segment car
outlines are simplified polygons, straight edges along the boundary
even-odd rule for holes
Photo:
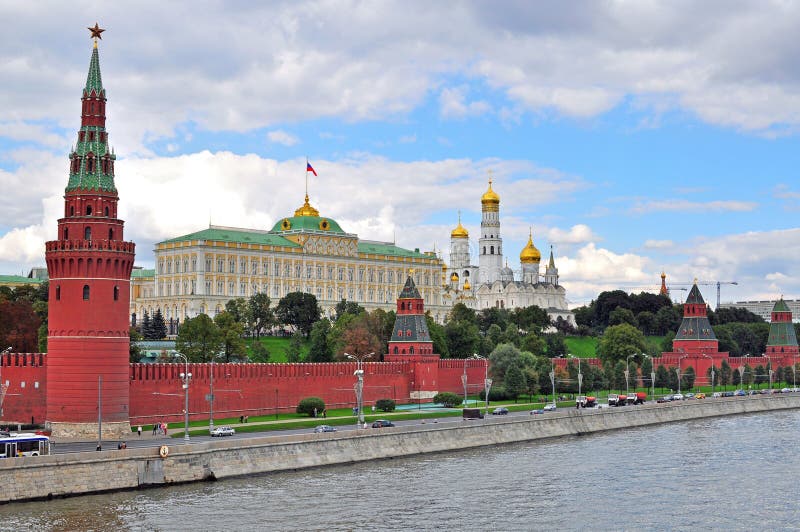
[[[392,421],[386,420],[377,420],[372,423],[372,428],[394,427],[395,425]]]
[[[509,412],[508,408],[503,407],[499,407],[494,409],[491,413],[493,414],[491,415],[505,415],[509,414]]]
[[[790,393],[792,390],[789,388],[782,388],[781,391],[781,393]]]
[[[314,432],[317,433],[336,432],[336,428],[332,426],[328,425],[319,425],[314,428]]]
[[[702,392],[698,393],[697,393],[695,397],[697,399],[704,399],[706,398],[706,394]]]
[[[722,393],[722,397],[733,397],[736,395],[735,392],[731,391],[723,391]]]
[[[685,399],[695,399],[695,397],[696,397],[694,393],[688,392],[690,393],[685,394]]]
[[[722,392],[714,392],[712,395],[713,398],[719,398],[724,396]]]
[[[677,393],[673,395],[673,401],[683,400],[685,399],[684,395],[680,393]]]
[[[229,426],[219,426],[210,430],[210,435],[213,437],[220,437],[231,436],[235,434],[235,429]]]
[[[530,415],[535,415],[544,414],[544,410],[542,409],[535,409],[530,411]]]
[[[557,408],[556,404],[552,403],[548,403],[543,407],[543,411],[547,412],[550,411],[555,411]]]
[[[734,396],[745,396],[747,395],[745,391],[743,389],[739,389],[734,392],[733,393]]]

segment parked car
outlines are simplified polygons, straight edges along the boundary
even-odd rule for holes
[[[556,404],[552,403],[548,403],[543,407],[543,411],[547,412],[550,411],[554,411],[557,409]]]
[[[685,394],[685,399],[695,399],[695,397],[696,397],[694,393],[688,392],[690,393]]]
[[[725,391],[723,392],[722,393],[722,397],[733,397],[736,395],[735,392],[731,391]]]
[[[698,393],[697,393],[695,397],[697,399],[704,399],[706,398],[706,394],[702,392]]]
[[[671,400],[675,401],[682,400],[685,398],[683,394],[678,393],[671,396],[674,398]]]
[[[336,428],[332,426],[328,425],[319,425],[314,428],[314,432],[317,433],[336,432]]]
[[[231,427],[227,426],[219,426],[211,429],[210,434],[212,437],[218,437],[231,436],[235,434],[235,430]]]
[[[502,407],[498,407],[491,411],[492,415],[505,415],[509,414],[509,412],[508,408]]]
[[[719,398],[724,396],[725,395],[721,392],[714,392],[712,395],[713,398]]]
[[[530,415],[535,415],[544,414],[544,410],[542,409],[535,409],[530,411]]]
[[[781,391],[781,393],[790,393],[792,390],[789,388],[782,388]]]
[[[739,389],[734,392],[733,393],[734,396],[745,396],[747,395],[745,391],[743,389]]]
[[[395,425],[392,421],[386,420],[377,420],[372,423],[372,428],[394,427]]]

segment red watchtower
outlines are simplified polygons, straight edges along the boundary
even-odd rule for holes
[[[391,339],[388,343],[388,353],[383,359],[388,362],[405,361],[410,363],[413,380],[412,384],[411,398],[419,401],[431,399],[438,391],[438,371],[439,355],[433,353],[433,343],[430,336],[425,317],[424,301],[416,286],[410,274],[397,300],[396,319]]]
[[[102,418],[104,435],[112,436],[129,432],[129,332],[128,317],[131,272],[133,264],[135,243],[123,241],[123,221],[117,218],[118,195],[114,181],[115,154],[109,147],[105,123],[106,94],[102,85],[97,40],[103,30],[96,25],[91,29],[94,42],[86,85],[83,91],[81,122],[76,148],[69,155],[70,163],[69,180],[66,188],[64,217],[58,220],[58,240],[46,242],[46,259],[49,277],[48,350],[47,361],[47,421],[54,435],[63,437],[96,435],[98,428],[98,394],[102,392]]]

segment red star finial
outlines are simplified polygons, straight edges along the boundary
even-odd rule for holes
[[[94,27],[88,27],[86,28],[90,30],[91,34],[90,38],[99,39],[97,38],[102,39],[101,33],[105,31],[105,29],[101,29],[98,24],[97,21]]]

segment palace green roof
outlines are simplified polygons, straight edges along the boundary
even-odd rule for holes
[[[297,231],[315,231],[319,232],[345,234],[344,232],[336,221],[330,218],[315,216],[293,216],[278,220],[271,230],[273,233],[277,233]]]
[[[25,276],[11,275],[0,275],[0,286],[4,285],[17,284],[39,284],[45,281],[41,280],[43,279],[31,278]]]
[[[150,278],[155,276],[155,269],[133,269],[131,273],[131,279],[144,278]]]
[[[238,229],[212,227],[196,232],[181,236],[161,242],[161,244],[198,240],[257,244],[290,247],[300,247],[300,245],[287,239],[280,235],[270,232],[249,231]]]
[[[435,259],[436,257],[415,251],[405,249],[390,243],[385,243],[369,241],[360,241],[358,244],[358,249],[359,253],[404,257],[415,258],[424,258]]]

